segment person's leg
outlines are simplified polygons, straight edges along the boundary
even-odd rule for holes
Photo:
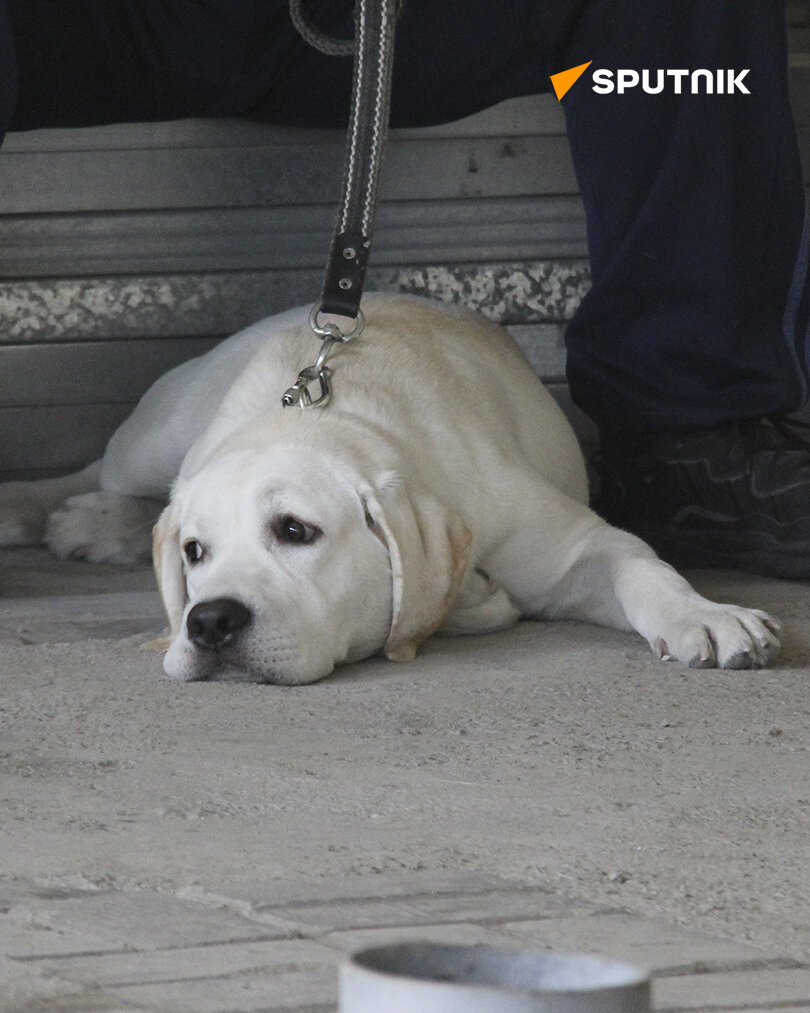
[[[787,90],[784,7],[780,0],[757,0],[741,5],[728,0],[591,0],[565,54],[569,67],[593,58],[597,67],[748,70],[743,80],[751,94],[646,94],[640,89],[605,96],[574,86],[564,101],[572,147],[588,218],[593,286],[568,329],[569,375],[573,397],[599,424],[602,434],[600,510],[608,519],[641,535],[666,557],[680,564],[736,566],[784,576],[810,577],[810,444],[778,421],[761,421],[799,409],[807,394],[808,277],[802,176]]]
[[[564,101],[572,150],[587,214],[593,286],[568,330],[568,371],[574,400],[607,432],[683,430],[798,409],[806,394],[804,348],[808,306],[785,317],[795,276],[794,298],[806,285],[806,264],[797,276],[804,205],[801,169],[787,92],[786,26],[782,0],[712,0],[591,0],[566,57],[572,66],[593,58],[595,68],[749,70],[743,81],[751,94],[672,94],[671,81],[662,94],[646,94],[640,86],[620,94],[596,94],[590,87],[574,86]]]

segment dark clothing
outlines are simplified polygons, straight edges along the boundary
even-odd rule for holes
[[[607,431],[661,430],[711,426],[741,418],[796,410],[805,401],[810,297],[801,170],[788,99],[784,3],[779,0],[506,0],[407,0],[397,31],[392,108],[393,125],[421,125],[455,119],[510,97],[549,90],[549,75],[592,59],[594,68],[749,70],[744,82],[751,94],[647,94],[639,87],[621,94],[596,94],[587,75],[563,99],[574,162],[587,214],[593,285],[567,330],[569,378],[574,399]],[[17,46],[19,95],[12,119],[14,64],[0,0],[0,127],[10,119],[11,129],[199,116],[246,116],[277,123],[335,127],[345,123],[351,83],[351,60],[320,55],[298,37],[282,0],[6,0]],[[352,0],[309,0],[311,19],[332,35],[352,35]]]

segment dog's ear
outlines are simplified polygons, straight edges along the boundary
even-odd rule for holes
[[[153,530],[153,562],[159,590],[169,621],[172,636],[176,635],[180,629],[187,596],[184,572],[179,541],[179,527],[176,508],[172,503],[164,509]]]
[[[433,496],[427,493],[407,490],[398,474],[388,473],[373,487],[366,487],[361,492],[367,514],[388,548],[393,582],[393,610],[391,626],[384,650],[389,659],[397,661],[412,660],[420,643],[436,630],[452,607],[465,576],[470,554],[471,534],[460,518],[453,515]]]

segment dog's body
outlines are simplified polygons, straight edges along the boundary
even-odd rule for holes
[[[301,309],[259,323],[159,380],[112,439],[102,462],[76,477],[0,488],[0,542],[19,543],[37,537],[49,512],[47,540],[57,554],[123,562],[135,558],[158,501],[173,493],[155,529],[155,564],[173,635],[165,663],[168,674],[184,679],[210,678],[234,670],[261,681],[301,684],[326,676],[336,664],[380,652],[406,660],[432,631],[477,632],[505,628],[522,616],[582,619],[641,633],[659,655],[698,666],[753,667],[769,663],[778,650],[777,624],[764,613],[708,602],[637,538],[608,526],[589,510],[583,459],[567,421],[504,331],[478,315],[442,309],[417,300],[372,295],[365,300],[366,329],[361,339],[337,347],[330,359],[334,397],[327,408],[282,408],[281,394],[319,350]]]

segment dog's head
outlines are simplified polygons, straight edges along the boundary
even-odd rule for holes
[[[437,628],[455,600],[467,567],[471,535],[432,495],[411,489],[399,474],[388,471],[372,479],[359,473],[351,461],[305,446],[236,446],[216,455],[193,476],[179,480],[154,532],[154,563],[173,638],[163,665],[169,675],[185,680],[232,677],[282,684],[310,683],[329,674],[336,663],[358,660],[383,650],[393,660],[410,660],[420,642]]]

